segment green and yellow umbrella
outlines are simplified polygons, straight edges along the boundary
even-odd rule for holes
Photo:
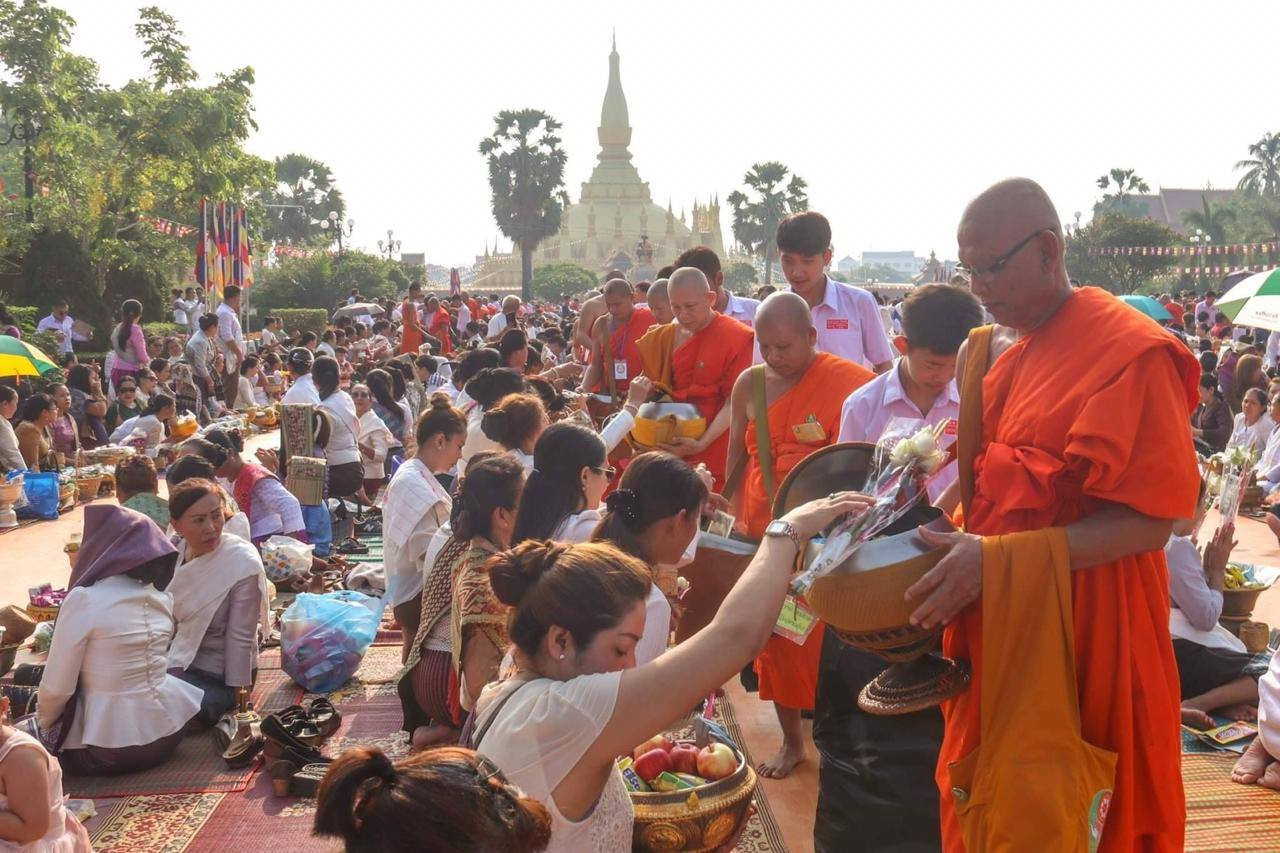
[[[1254,274],[1238,282],[1219,298],[1214,308],[1224,313],[1235,325],[1263,328],[1274,331],[1280,330],[1280,269],[1273,269]]]
[[[17,376],[22,375],[35,376],[57,368],[56,363],[41,350],[9,335],[0,335],[0,376]]]

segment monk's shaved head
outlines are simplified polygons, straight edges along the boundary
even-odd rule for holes
[[[785,291],[772,293],[760,305],[755,316],[754,327],[761,358],[772,372],[787,379],[796,379],[806,371],[816,354],[816,333],[808,303],[797,293]]]
[[[803,298],[794,292],[785,291],[772,293],[759,305],[754,323],[757,329],[762,325],[769,326],[784,326],[799,333],[805,333],[813,327],[812,316],[808,305]]]
[[[668,282],[668,293],[671,309],[678,323],[688,331],[697,332],[704,328],[713,321],[715,313],[712,307],[716,298],[706,276],[701,270],[691,267],[682,267],[673,272]]]
[[[1062,227],[1053,203],[1039,183],[1025,178],[1012,178],[998,182],[978,195],[965,209],[958,230],[959,260],[970,276],[971,289],[998,323],[1025,332],[1035,328],[1050,316],[1072,292],[1066,268]]]
[[[603,288],[603,298],[606,310],[611,315],[618,321],[625,322],[630,319],[634,306],[635,292],[630,282],[619,277],[606,282]]]
[[[657,323],[664,324],[671,322],[673,318],[668,290],[668,279],[659,277],[650,287],[646,296],[648,307]]]
[[[682,267],[673,272],[668,282],[668,292],[674,300],[678,289],[682,294],[698,294],[710,292],[710,284],[705,274],[699,269],[692,267]]]
[[[606,298],[611,295],[634,295],[634,289],[629,281],[625,279],[616,278],[610,280],[605,283],[602,289],[603,294]]]

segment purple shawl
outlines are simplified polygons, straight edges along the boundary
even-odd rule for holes
[[[166,559],[170,570],[176,566],[178,551],[154,522],[142,513],[115,504],[96,503],[85,506],[84,530],[76,564],[70,579],[69,588],[86,587],[106,578],[121,574],[158,559]],[[156,584],[161,590],[169,584]]]

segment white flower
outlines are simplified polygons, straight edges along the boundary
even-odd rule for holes
[[[922,470],[927,474],[932,474],[937,470],[942,467],[946,460],[946,455],[941,451],[936,449],[922,459],[920,465]]]
[[[911,440],[912,452],[923,460],[936,450],[936,441],[930,428],[924,428],[915,434]]]
[[[904,438],[896,443],[890,455],[890,463],[896,467],[904,466],[912,458],[912,440]]]

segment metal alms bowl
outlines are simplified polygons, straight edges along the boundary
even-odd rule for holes
[[[688,403],[668,402],[648,402],[638,408],[631,436],[637,444],[647,447],[670,443],[674,437],[697,439],[706,431],[706,420],[696,406]]]

